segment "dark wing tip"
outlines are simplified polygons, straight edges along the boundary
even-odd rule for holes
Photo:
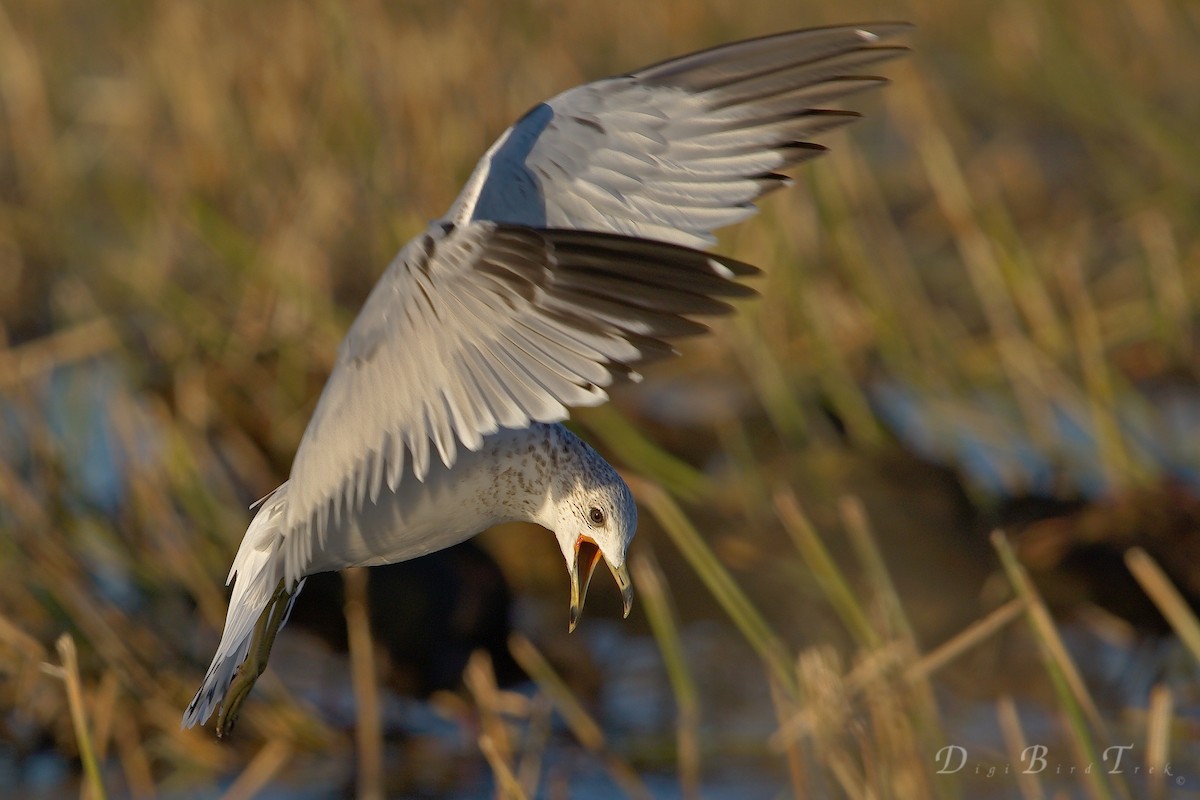
[[[692,317],[724,315],[734,310],[725,300],[757,294],[737,279],[759,274],[759,270],[750,264],[671,243],[619,234],[573,229],[536,229],[499,225],[494,234],[508,243],[517,238],[540,242],[544,248],[546,271],[538,273],[527,272],[527,278],[541,286],[538,304],[558,315],[579,316],[579,321],[618,329],[626,339],[656,340],[695,335],[708,330]],[[656,348],[641,348],[646,356]]]
[[[907,33],[916,26],[904,21],[884,21],[880,22],[824,26],[780,32],[723,44],[681,56],[670,58],[634,71],[629,75],[644,81],[669,83],[675,78],[703,66],[732,61],[756,54],[766,54],[782,48],[805,47],[820,51],[832,46],[834,50],[870,49],[908,51],[904,46],[876,47],[876,43]]]

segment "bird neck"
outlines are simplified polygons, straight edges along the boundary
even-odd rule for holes
[[[503,430],[485,439],[480,455],[487,453],[487,457],[481,460],[490,472],[487,477],[488,493],[494,493],[490,500],[501,515],[500,521],[517,521],[532,522],[553,530],[557,522],[556,485],[572,474],[572,467],[581,459],[581,449],[587,447],[577,437],[560,424],[533,423],[529,428],[518,431]]]

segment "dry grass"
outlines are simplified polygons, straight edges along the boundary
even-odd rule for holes
[[[1046,660],[1037,674],[1056,722],[1052,733],[1085,760],[1131,736],[1146,768],[1196,752],[1196,733],[1177,714],[1196,699],[1194,663],[1185,689],[1161,683],[1148,710],[1106,708],[1092,697],[1034,587],[1009,557],[997,599],[966,609],[981,622],[939,649],[921,645],[894,552],[880,554],[875,535],[922,501],[863,486],[864,463],[896,448],[874,393],[882,385],[913,393],[933,418],[923,455],[959,464],[975,501],[1034,488],[1117,496],[1165,481],[1172,465],[1200,465],[1200,438],[1171,434],[1161,389],[1196,390],[1196,297],[1200,297],[1199,109],[1192,78],[1200,72],[1200,14],[1188,2],[855,2],[552,2],[240,4],[153,0],[114,5],[16,0],[0,7],[0,741],[0,757],[18,759],[41,735],[83,766],[91,797],[222,786],[244,797],[290,770],[347,753],[354,740],[293,701],[268,671],[232,748],[177,725],[224,617],[223,577],[247,521],[246,506],[281,481],[352,313],[400,243],[445,209],[480,153],[525,107],[570,85],[719,41],[792,27],[882,17],[916,21],[915,57],[888,70],[895,84],[863,103],[870,121],[828,140],[834,151],[722,242],[727,251],[766,268],[759,299],[649,381],[740,387],[739,405],[698,426],[725,458],[698,468],[669,426],[657,427],[635,391],[579,422],[636,480],[665,576],[643,563],[637,572],[683,713],[677,742],[682,785],[704,787],[703,677],[712,664],[683,663],[667,587],[702,586],[753,647],[776,697],[780,735],[751,749],[800,794],[864,797],[966,796],[997,783],[936,774],[933,753],[945,742],[938,678],[979,651],[1010,644],[1019,612]],[[550,714],[545,698],[506,706],[477,661],[468,677],[482,724],[481,752],[511,796],[558,793],[562,772],[543,773]],[[646,792],[634,769],[644,759],[611,740],[523,638],[515,650],[582,742],[630,793]],[[1130,552],[1130,567],[1194,654],[1198,623],[1145,553]],[[976,687],[995,708],[1012,764],[1032,735],[1006,687]],[[1096,772],[1081,789],[1093,798],[1175,790],[1161,774],[1145,782]],[[1048,776],[1006,779],[1002,789],[1040,797],[1075,781]],[[65,685],[45,675],[51,644],[64,635],[80,649],[63,655]],[[1052,477],[1033,478],[1009,449],[1020,441],[1052,467]],[[938,532],[930,525],[906,540],[915,560]],[[803,631],[826,631],[838,646],[814,646]],[[1095,446],[1081,449],[1070,429],[1090,430]],[[377,753],[368,758],[374,791],[381,791]]]

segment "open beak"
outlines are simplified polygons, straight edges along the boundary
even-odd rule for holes
[[[596,566],[603,556],[596,542],[588,536],[581,535],[576,539],[574,560],[571,570],[571,594],[569,624],[569,632],[574,630],[580,618],[590,581]],[[624,616],[628,618],[633,602],[633,588],[627,568],[624,564],[616,567],[606,561],[622,594]]]

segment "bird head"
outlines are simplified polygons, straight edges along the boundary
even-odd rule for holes
[[[553,528],[566,563],[571,582],[569,630],[573,631],[581,615],[592,574],[602,559],[612,574],[622,595],[624,615],[628,617],[633,603],[633,589],[626,563],[626,552],[637,528],[637,508],[629,488],[616,471],[587,445],[576,440],[583,447],[580,456],[586,468],[560,472],[567,483],[561,487],[555,500],[556,513]]]

